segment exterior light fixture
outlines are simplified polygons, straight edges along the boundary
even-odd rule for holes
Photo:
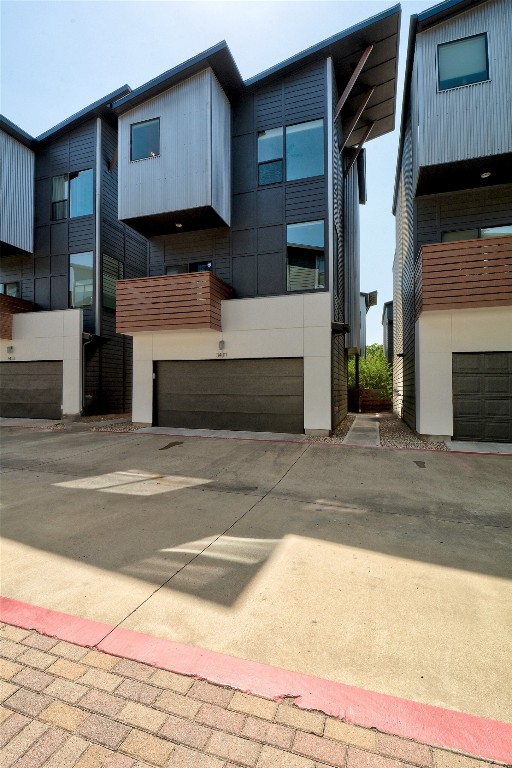
[[[176,223],[175,226],[180,229],[183,226],[182,223]]]
[[[481,174],[481,178],[484,179],[486,179],[490,177],[491,176],[491,172],[485,172]]]

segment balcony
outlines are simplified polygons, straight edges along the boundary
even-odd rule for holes
[[[34,312],[34,303],[18,298],[11,297],[0,293],[0,338],[10,340],[12,339],[13,314],[30,312]]]
[[[118,281],[116,289],[116,329],[118,333],[131,334],[139,332],[152,332],[168,330],[199,330],[206,329],[221,331],[221,301],[232,297],[232,288],[210,272],[198,272]]]
[[[512,305],[512,236],[496,237],[426,245],[422,247],[416,269],[416,279],[415,314],[417,318],[422,311],[448,309],[490,307]]]

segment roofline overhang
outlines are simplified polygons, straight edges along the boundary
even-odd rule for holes
[[[35,146],[36,140],[31,136],[3,115],[0,114],[0,129],[26,147],[33,150]]]
[[[228,97],[232,98],[243,90],[243,81],[226,41],[221,42],[156,77],[117,100],[113,106],[115,112],[120,115],[147,101],[187,78],[192,76],[208,67],[212,69]]]
[[[96,117],[116,118],[115,112],[111,108],[112,103],[117,99],[131,92],[130,87],[126,84],[86,107],[35,138],[38,145],[50,140],[54,140],[61,135],[87,121]]]
[[[416,15],[411,16],[410,22],[402,107],[400,129],[399,145],[395,178],[392,212],[396,214],[399,179],[402,159],[405,129],[408,113],[412,72],[414,62],[415,44],[417,34],[452,17],[484,3],[489,0],[446,0]]]
[[[303,66],[319,59],[329,57],[333,46],[354,34],[364,30],[369,27],[396,14],[400,14],[401,10],[400,4],[396,4],[388,9],[365,20],[297,54],[251,78],[244,81],[246,88],[258,87],[277,77],[282,77],[299,66]]]

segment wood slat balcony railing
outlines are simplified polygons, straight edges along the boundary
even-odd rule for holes
[[[416,317],[423,311],[449,309],[487,307],[512,305],[512,236],[503,236],[462,241],[424,245],[421,250],[416,275],[415,310]]]
[[[117,281],[116,288],[116,329],[118,333],[131,334],[137,332],[147,332],[167,330],[198,329],[221,330],[221,301],[232,297],[232,288],[210,272],[201,272]]]
[[[13,314],[30,312],[34,311],[34,303],[22,299],[9,296],[4,294],[0,294],[0,338],[10,340],[12,339]]]

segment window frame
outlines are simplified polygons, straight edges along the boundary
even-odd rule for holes
[[[436,54],[437,76],[437,92],[442,93],[460,88],[469,87],[491,81],[490,72],[488,35],[486,31],[477,33],[441,43],[437,43]],[[471,83],[461,83],[457,85],[453,85],[446,87],[441,87],[441,77],[439,57],[439,52],[442,47],[480,37],[485,38],[486,75],[486,77]]]
[[[143,160],[153,160],[161,156],[161,135],[160,126],[161,120],[159,116],[158,117],[150,118],[132,123],[130,123],[130,163],[145,161]],[[133,158],[133,128],[146,124],[158,122],[158,152],[159,153],[138,158]]]
[[[95,274],[94,251],[86,251],[82,252],[74,252],[68,254],[68,308],[77,309],[86,309],[94,307],[95,295]],[[91,295],[91,302],[86,304],[75,304],[72,300],[72,295],[74,295],[74,290],[71,283],[72,269],[71,259],[75,256],[82,256],[90,254],[92,267],[91,272],[91,282],[92,286]]]
[[[0,295],[4,295],[13,298],[21,298],[21,281],[7,281],[0,283]],[[16,286],[16,295],[14,296],[8,293],[6,289],[10,286]]]
[[[512,236],[512,222],[506,224],[487,226],[473,227],[469,227],[465,229],[447,230],[443,230],[441,233],[441,243],[459,242],[463,242],[474,239],[487,239],[495,237],[508,237]],[[471,231],[477,232],[476,238],[464,238],[461,240],[447,240],[443,239],[444,235],[453,234],[460,232],[468,232]],[[511,233],[493,234],[485,236],[481,234],[485,230],[500,229],[504,227],[511,227]]]
[[[95,201],[94,197],[95,181],[94,168],[84,168],[77,170],[69,171],[64,174],[57,174],[51,177],[50,212],[50,221],[57,222],[73,219],[83,218],[87,216],[93,216],[95,212]],[[71,216],[72,201],[71,190],[71,181],[79,177],[81,173],[92,172],[91,212]],[[64,178],[66,181],[66,197],[58,200],[53,200],[53,180],[59,178]],[[58,205],[66,203],[66,215],[58,218],[54,216],[54,206]]]
[[[284,242],[285,246],[284,251],[285,265],[285,295],[297,295],[307,293],[327,292],[329,290],[328,259],[328,234],[326,231],[326,225],[327,219],[314,219],[302,221],[294,221],[284,223]],[[300,225],[319,223],[320,221],[323,225],[323,244],[322,248],[323,256],[323,265],[324,285],[312,288],[294,289],[289,289],[288,258],[288,247],[299,244],[288,243],[288,227]]]
[[[325,116],[321,116],[308,120],[275,126],[272,128],[261,129],[256,132],[256,153],[257,175],[257,188],[270,188],[282,184],[294,184],[303,182],[305,180],[324,178],[326,174],[326,126]],[[302,125],[322,121],[322,159],[323,173],[310,176],[302,176],[298,178],[291,179],[287,179],[287,130]],[[259,162],[258,158],[258,143],[259,135],[264,131],[278,130],[276,129],[282,129],[282,157],[273,160]],[[274,163],[281,161],[282,165],[282,177],[280,181],[276,181],[265,184],[260,182],[260,166]]]

